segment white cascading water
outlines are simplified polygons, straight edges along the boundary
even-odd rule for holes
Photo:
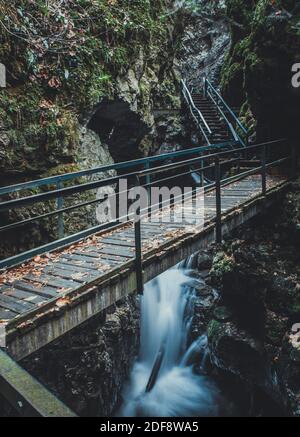
[[[189,271],[180,267],[168,271],[146,285],[144,294],[142,298],[141,345],[140,357],[133,367],[130,382],[123,393],[124,403],[120,415],[127,417],[141,416],[146,417],[177,417],[216,416],[218,412],[218,390],[208,377],[194,372],[193,367],[196,358],[199,370],[205,364],[207,353],[207,339],[205,335],[200,338],[188,348],[188,336],[193,314],[194,290],[190,284],[195,284],[195,278],[188,278]],[[162,349],[164,350],[163,359],[154,383],[150,391],[145,391],[158,355]]]

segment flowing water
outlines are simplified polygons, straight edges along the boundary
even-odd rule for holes
[[[195,296],[194,288],[195,278],[189,277],[189,270],[182,267],[171,269],[146,285],[141,307],[141,347],[139,360],[135,364],[133,368],[130,381],[123,394],[124,402],[120,415],[127,417],[137,416],[152,417],[173,417],[214,416],[218,415],[218,390],[212,381],[205,374],[205,370],[207,358],[207,337],[202,336],[188,348],[188,337],[193,315],[193,311]],[[197,363],[197,374],[193,369]]]

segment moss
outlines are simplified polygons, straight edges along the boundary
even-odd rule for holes
[[[8,74],[8,88],[0,90],[0,120],[8,134],[10,142],[5,158],[0,161],[0,167],[4,172],[27,171],[39,171],[43,173],[50,167],[72,160],[75,150],[78,146],[78,122],[98,104],[104,96],[110,98],[114,97],[117,76],[124,74],[135,63],[142,48],[146,62],[159,64],[168,49],[169,27],[173,17],[165,14],[172,0],[82,0],[75,2],[68,2],[56,8],[56,0],[29,2],[25,0],[17,0],[11,5],[0,4],[0,33],[1,43],[0,52],[1,62],[6,65]]]
[[[293,292],[291,298],[291,303],[289,307],[291,314],[297,318],[299,318],[300,316],[300,291],[298,290],[294,290],[294,294]]]
[[[222,278],[224,274],[232,272],[232,271],[234,267],[234,261],[232,257],[227,254],[223,252],[219,252],[215,257],[213,261],[213,266],[211,270],[210,274],[213,279],[217,279],[217,280]]]
[[[242,106],[240,110],[239,118],[241,122],[248,130],[250,135],[254,134],[256,130],[257,125],[257,121],[255,119],[251,110],[251,108],[248,101],[246,101]],[[243,134],[239,131],[239,128],[237,128],[239,134]]]
[[[279,0],[257,0],[250,2],[245,2],[241,0],[227,0],[227,14],[232,23],[232,45],[222,69],[222,87],[225,95],[232,105],[241,107],[246,103],[249,109],[247,119],[251,112],[256,121],[255,125],[258,140],[280,137],[288,135],[298,136],[299,132],[295,122],[297,110],[296,94],[291,94],[291,77],[289,65],[291,66],[296,62],[300,48],[299,28],[300,8],[296,8],[296,2],[286,2]],[[286,7],[292,14],[286,13]]]
[[[207,333],[210,342],[216,342],[222,337],[223,333],[223,325],[222,323],[217,321],[218,320],[213,320],[209,323]]]

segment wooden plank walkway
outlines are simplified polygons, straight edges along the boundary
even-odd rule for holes
[[[103,232],[59,251],[37,257],[21,266],[0,273],[0,323],[11,324],[19,319],[23,321],[38,309],[42,311],[44,307],[60,307],[69,293],[75,290],[80,293],[80,289],[86,290],[88,284],[95,285],[104,277],[115,274],[115,271],[135,258],[135,248],[134,231],[132,223],[118,226],[113,230]],[[144,218],[142,224],[142,245],[143,253],[146,258],[165,244],[183,238],[190,233],[193,226],[187,220],[177,224],[176,219],[181,216],[182,210],[181,205],[176,205],[172,211],[171,218],[165,223],[157,223],[147,222]],[[261,194],[261,175],[254,175],[226,186],[222,188],[222,209],[224,213],[239,208],[242,204]],[[205,222],[209,223],[215,216],[215,192],[212,190],[204,195]],[[275,176],[268,176],[268,189],[276,187],[285,181],[283,177]],[[161,214],[164,218],[168,217],[169,211],[166,207]]]

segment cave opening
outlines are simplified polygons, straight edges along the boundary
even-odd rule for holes
[[[111,156],[115,162],[131,160],[143,156],[139,146],[144,136],[150,132],[150,127],[142,120],[141,116],[132,109],[130,104],[120,99],[114,100],[103,100],[97,107],[87,126],[97,134],[102,142],[108,145]]]

